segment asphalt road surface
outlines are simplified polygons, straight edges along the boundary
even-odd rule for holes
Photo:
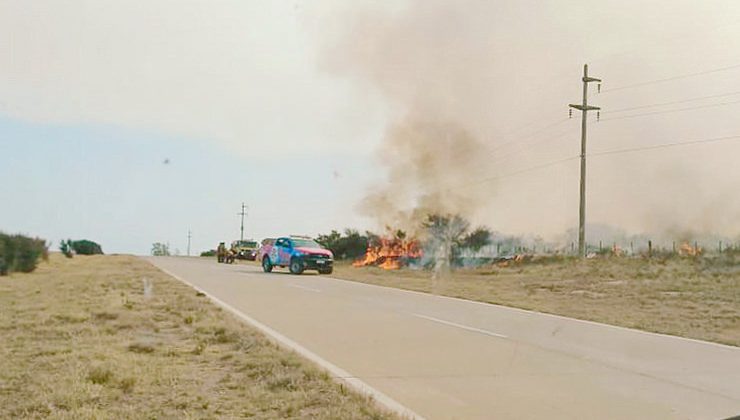
[[[295,343],[427,419],[722,419],[740,414],[740,348],[637,331],[515,309],[333,279],[307,273],[298,277],[284,272],[262,273],[258,266],[216,264],[215,259],[164,257],[148,259],[155,265],[197,287]]]

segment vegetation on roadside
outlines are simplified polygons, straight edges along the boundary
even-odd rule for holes
[[[336,259],[349,259],[354,260],[363,256],[369,245],[376,236],[369,232],[362,234],[358,231],[353,229],[345,229],[343,233],[333,230],[328,234],[318,236],[316,240],[319,244],[332,251]]]
[[[98,243],[86,239],[80,240],[73,240],[70,239],[66,240],[61,240],[59,248],[63,255],[71,259],[75,254],[82,255],[99,255],[103,254],[102,247]]]
[[[169,247],[169,244],[162,243],[160,242],[155,242],[157,243],[152,244],[151,255],[156,256],[167,256],[171,255]]]
[[[454,270],[445,278],[432,279],[429,271],[408,268],[389,271],[374,267],[352,267],[346,264],[336,264],[333,277],[367,283],[425,292],[521,308],[638,329],[723,343],[740,346],[740,253],[729,250],[720,256],[708,257],[631,258],[623,257],[584,259],[572,257],[554,256],[486,265],[475,268]]]
[[[15,272],[22,272],[26,273],[31,272],[35,269],[39,259],[48,259],[48,246],[45,240],[38,238],[33,238],[18,234],[14,235],[10,235],[0,232],[0,276]]]
[[[53,253],[48,261],[31,274],[14,274],[0,280],[0,330],[4,339],[0,351],[0,418],[290,418],[379,419],[394,417],[377,408],[373,402],[335,382],[325,373],[293,353],[279,348],[261,334],[214,305],[202,294],[166,275],[143,260],[128,256],[97,256],[69,259]]]

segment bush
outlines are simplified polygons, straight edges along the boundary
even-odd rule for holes
[[[70,240],[61,240],[59,248],[60,252],[68,258],[72,258],[74,254],[72,246],[71,247],[72,241]]]
[[[210,250],[209,250],[201,252],[200,255],[202,257],[211,257],[216,256],[216,250],[212,250],[214,249]]]
[[[75,253],[81,255],[98,255],[103,253],[101,246],[95,242],[86,239],[84,240],[80,240],[72,241],[71,246]]]
[[[369,240],[368,234],[362,236],[358,231],[351,229],[346,229],[343,235],[334,230],[329,235],[319,235],[316,241],[326,248],[332,251],[336,259],[356,259],[362,257],[368,248]]]
[[[36,267],[39,258],[48,259],[48,247],[44,239],[32,238],[21,235],[8,235],[0,232],[0,275],[6,275],[11,272],[32,272]]]

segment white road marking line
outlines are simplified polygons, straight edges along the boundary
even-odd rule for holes
[[[278,344],[295,352],[330,372],[336,380],[342,381],[357,391],[370,397],[381,405],[407,418],[414,420],[425,420],[425,418],[378,390],[372,387],[360,379],[351,375],[347,372],[273,329],[240,311],[197,286],[165,268],[154,265],[160,270],[203,294],[218,305],[255,327]]]
[[[314,292],[316,292],[320,293],[321,291],[321,290],[305,286],[292,284],[289,284],[288,286],[296,288],[298,288]]]
[[[483,334],[500,338],[508,338],[508,336],[500,334],[486,330],[468,326],[428,316],[414,313],[412,313],[413,316],[435,322],[455,327],[469,331]]]

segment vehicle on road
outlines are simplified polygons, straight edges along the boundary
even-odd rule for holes
[[[253,240],[234,240],[231,245],[231,249],[235,250],[237,259],[243,259],[247,260],[254,261],[256,258],[258,247],[258,243]]]
[[[216,251],[217,261],[219,263],[223,263],[226,257],[227,251],[226,247],[224,242],[220,242],[218,246]]]
[[[260,248],[259,255],[264,272],[271,272],[274,267],[288,267],[291,273],[296,274],[300,274],[305,270],[316,270],[321,274],[331,274],[333,270],[333,255],[331,251],[324,248],[312,239],[308,237],[294,236],[277,238],[273,243],[267,242]]]

